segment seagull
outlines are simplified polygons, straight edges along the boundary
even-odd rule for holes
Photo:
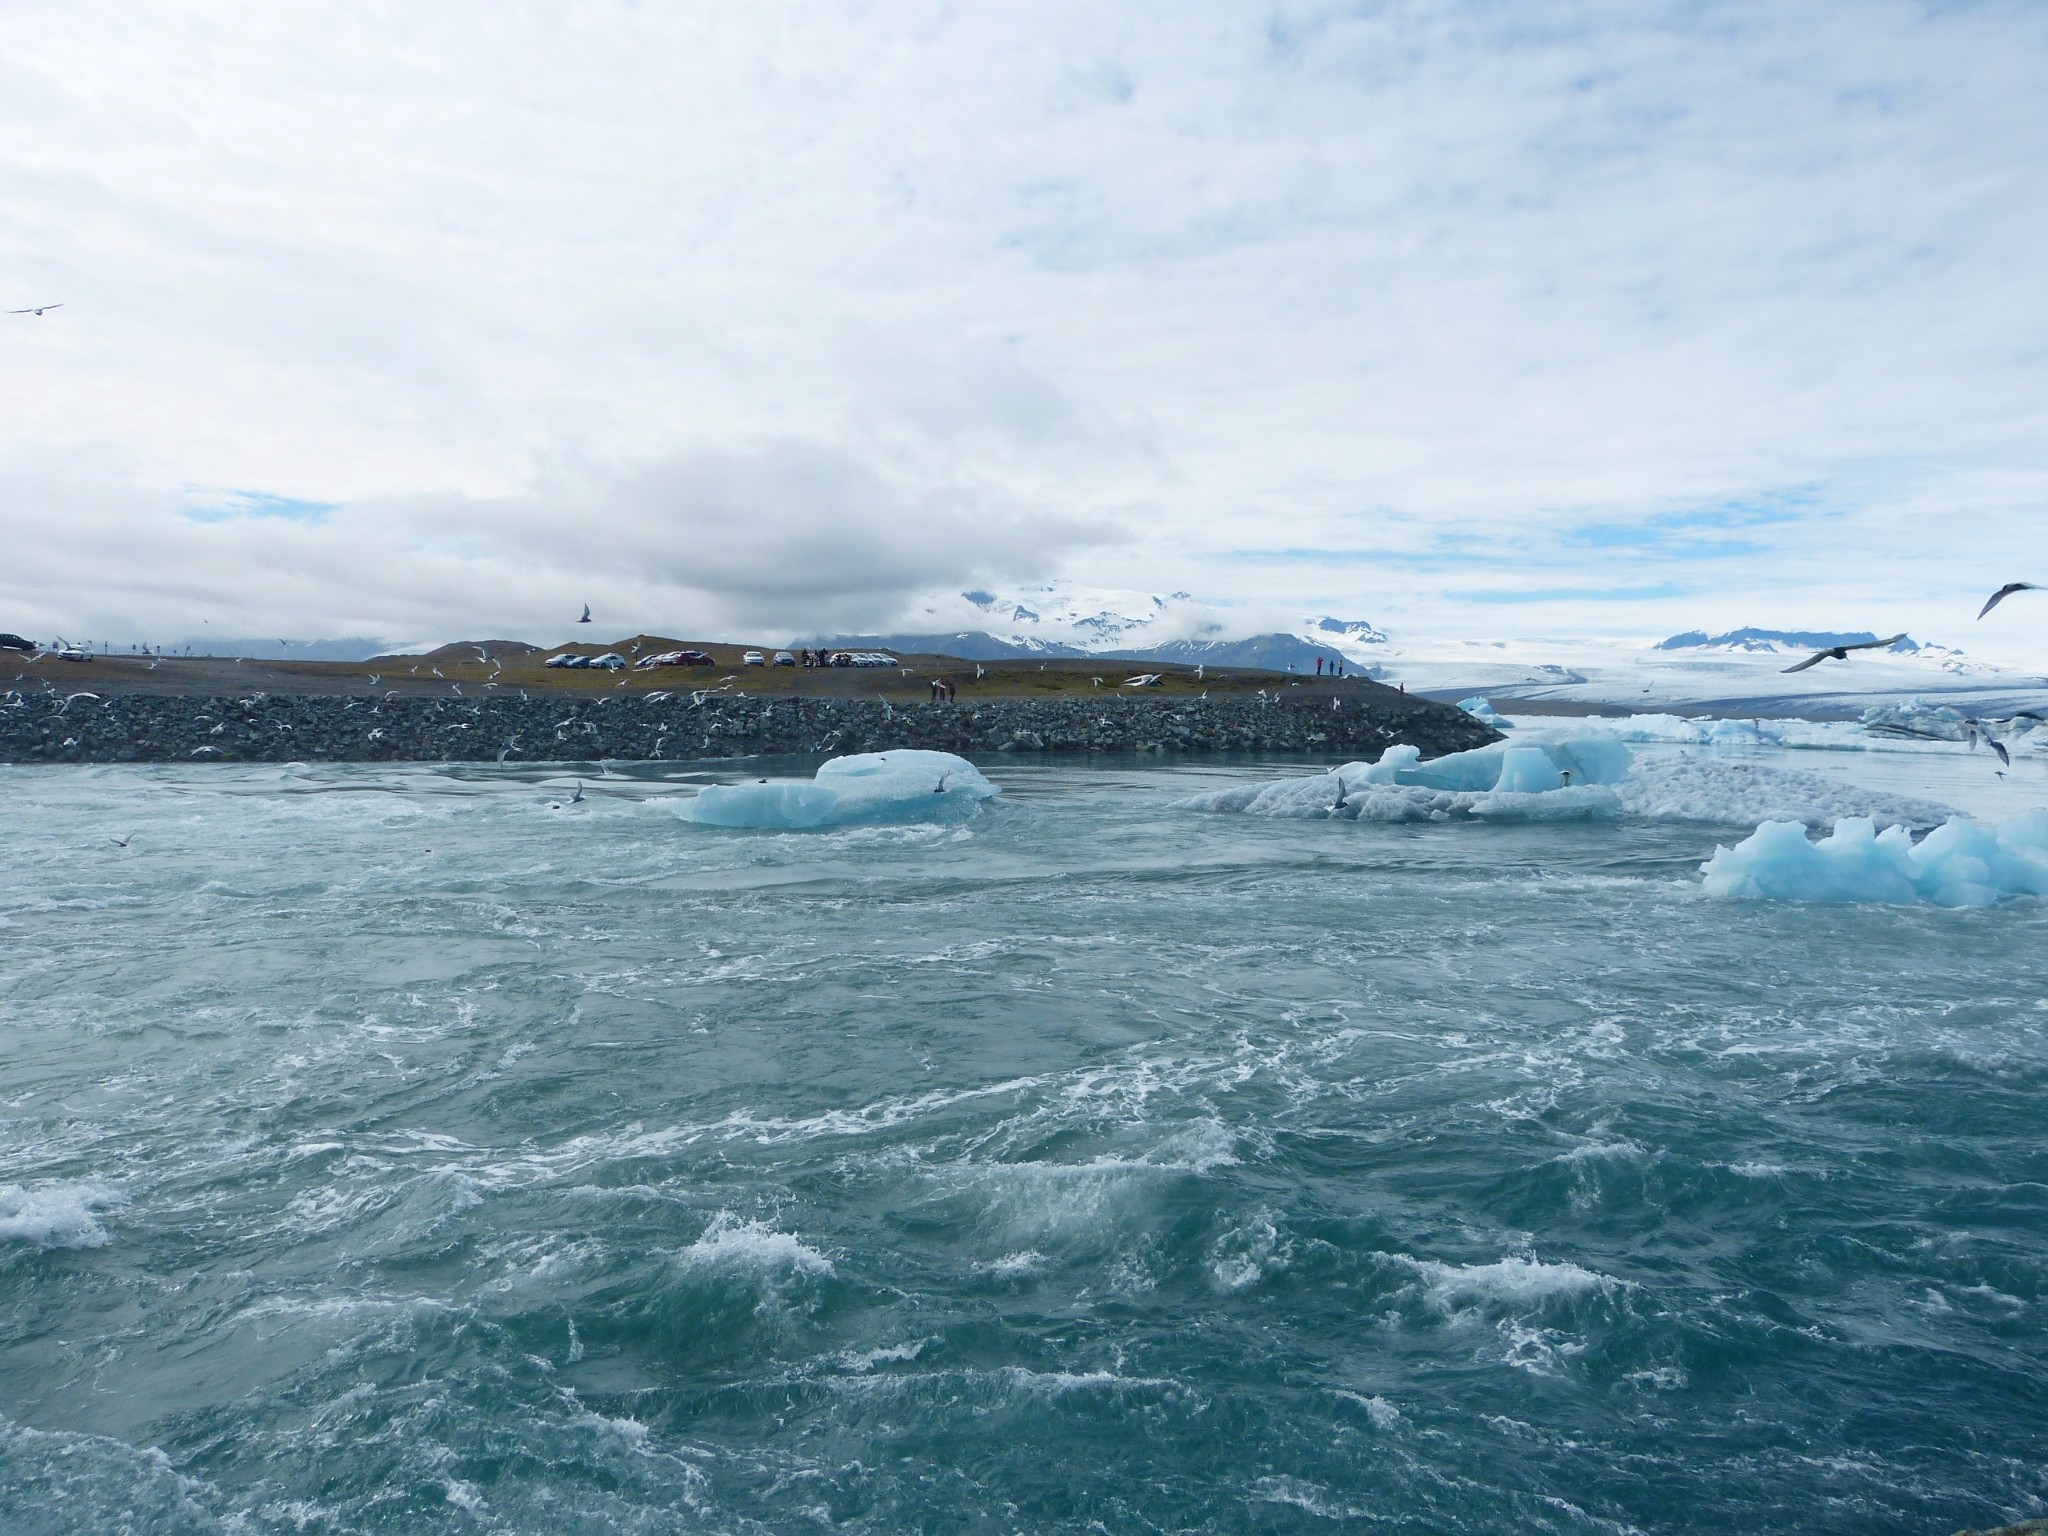
[[[582,785],[579,780],[570,801],[571,804],[582,803],[585,798]]]
[[[381,681],[381,676],[374,674],[368,675],[368,680],[372,687],[378,686]]]
[[[1986,601],[1978,615],[1979,621],[2007,597],[2021,591],[2039,589],[2039,584],[2023,582],[2012,582],[2003,586]]]
[[[583,605],[582,614],[580,618],[577,622],[585,624],[593,622],[591,617],[589,604]]]
[[[115,838],[110,835],[109,840],[117,846],[126,849],[136,833],[132,832],[124,837]]]
[[[2010,755],[2005,745],[1994,736],[1989,727],[1973,718],[1965,717],[1970,730],[1970,746],[1974,749],[1979,733],[2006,767],[2010,766]]]
[[[66,306],[60,302],[41,306],[14,310],[8,312],[9,314],[43,316],[47,311]]]
[[[1904,632],[1888,638],[1835,646],[1818,651],[1803,661],[1782,670],[1786,673],[1793,673],[1805,670],[1829,659],[1846,660],[1850,651],[1888,648],[1907,638]]]

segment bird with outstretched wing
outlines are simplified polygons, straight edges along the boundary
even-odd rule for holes
[[[1782,670],[1786,673],[1796,673],[1815,666],[1828,659],[1846,660],[1849,652],[1870,649],[1886,649],[1906,639],[1907,635],[1903,632],[1888,638],[1854,643],[1847,643],[1819,650],[1805,660]]]
[[[2038,584],[2023,582],[2010,582],[1991,595],[1980,610],[1979,621],[2007,597],[2021,591],[2040,589]]]

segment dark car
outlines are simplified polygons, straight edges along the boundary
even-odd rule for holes
[[[8,650],[29,653],[34,653],[37,648],[34,642],[11,633],[0,632],[0,650]]]

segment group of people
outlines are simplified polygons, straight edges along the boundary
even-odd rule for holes
[[[1342,677],[1346,675],[1344,662],[1342,658],[1332,658],[1327,662],[1328,670],[1327,675],[1333,677]],[[1325,675],[1325,658],[1318,656],[1316,660],[1316,675],[1320,677]]]
[[[852,665],[846,653],[820,649],[802,649],[799,654],[801,666],[805,669]]]
[[[955,696],[955,688],[951,682],[941,678],[935,678],[930,681],[931,698],[932,702],[951,702]]]

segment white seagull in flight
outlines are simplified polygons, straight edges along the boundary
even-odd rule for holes
[[[7,312],[16,315],[32,315],[40,317],[50,310],[64,306],[62,302],[35,307],[19,309]]]

